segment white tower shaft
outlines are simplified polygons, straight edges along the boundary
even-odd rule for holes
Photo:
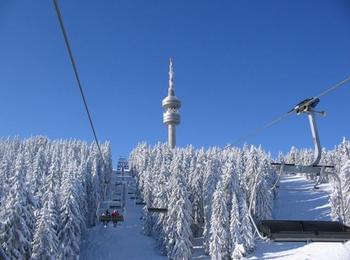
[[[176,128],[174,124],[169,124],[168,127],[168,143],[171,148],[174,148],[176,145]]]

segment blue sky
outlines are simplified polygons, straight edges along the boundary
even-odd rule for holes
[[[178,129],[178,145],[192,144],[197,147],[214,145],[223,146],[290,109],[301,100],[318,94],[324,89],[348,76],[350,72],[350,3],[344,0],[294,1],[160,1],[129,1],[103,0],[77,1],[60,0],[60,5],[97,131],[100,140],[111,140],[116,161],[119,155],[126,155],[140,141],[146,141],[152,144],[166,140],[166,129],[162,122],[161,100],[167,94],[168,60],[171,55],[174,61],[176,94],[182,101],[182,122]],[[54,138],[75,138],[91,141],[92,136],[75,81],[51,1],[35,1],[3,0],[0,5],[0,136],[18,136],[25,137],[41,134]],[[328,111],[328,116],[318,120],[322,144],[329,149],[340,142],[343,136],[350,138],[350,84],[321,99],[319,108]],[[253,138],[247,139],[248,143],[259,144],[274,153],[287,150],[293,145],[299,147],[311,147],[307,117],[293,115],[279,124]]]

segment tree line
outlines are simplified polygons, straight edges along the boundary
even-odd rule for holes
[[[88,145],[84,142],[76,140],[50,140],[45,137],[40,136],[22,140],[15,138],[0,139],[0,259],[79,259],[80,241],[87,227],[94,225],[96,220],[96,209],[98,204],[104,197],[109,188],[109,183],[112,172],[111,147],[109,143],[105,143],[101,147],[103,155],[102,159],[95,144]]]
[[[195,149],[191,146],[184,148],[171,149],[165,144],[157,144],[153,148],[143,143],[137,146],[130,155],[129,163],[133,172],[136,176],[139,194],[138,195],[146,204],[145,209],[149,207],[164,208],[168,210],[167,214],[154,213],[145,211],[144,224],[144,232],[157,240],[161,251],[171,259],[190,259],[193,249],[192,243],[194,238],[203,236],[204,250],[214,259],[235,259],[243,257],[254,249],[254,230],[249,218],[249,205],[256,221],[271,218],[274,193],[272,188],[277,176],[270,166],[271,156],[259,147],[245,145],[243,149],[236,148],[220,149],[215,147],[207,150],[201,149]]]

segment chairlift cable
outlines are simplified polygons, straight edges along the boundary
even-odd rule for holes
[[[259,127],[244,135],[235,140],[232,144],[226,146],[225,148],[232,146],[248,139],[252,137],[257,135],[267,129],[273,126],[281,121],[286,118],[294,112],[295,112],[295,108],[293,108],[293,109],[282,115],[274,119],[268,123],[267,123],[261,127]],[[304,100],[307,101],[302,105],[306,106],[309,105],[314,102],[318,99],[341,87],[350,82],[350,74],[348,77],[326,89],[318,95],[308,100]]]
[[[60,26],[63,35],[66,48],[68,52],[70,61],[72,66],[75,77],[81,96],[84,106],[90,125],[97,146],[103,163],[105,168],[107,168],[106,165],[99,142],[97,136],[96,132],[90,112],[88,106],[82,86],[79,75],[74,57],[70,46],[67,33],[65,29],[62,16],[57,0],[53,0],[53,2],[57,16]]]
[[[271,121],[267,123],[261,127],[259,127],[253,130],[247,134],[240,137],[233,142],[230,146],[236,144],[237,144],[248,139],[273,126],[293,113],[290,111],[286,113],[285,113],[282,115],[277,117]]]
[[[350,82],[350,74],[348,77],[332,86],[325,90],[317,96],[312,99],[316,99],[322,97],[335,90],[343,86],[347,83]]]

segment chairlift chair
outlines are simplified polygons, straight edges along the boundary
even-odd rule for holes
[[[107,216],[105,215],[101,215],[100,217],[100,221],[103,222],[107,222],[111,221],[116,222],[120,222],[124,221],[124,219],[123,215],[115,216],[112,217],[111,215]]]
[[[157,213],[167,213],[168,211],[168,209],[166,208],[159,208],[153,207],[149,207],[147,208],[148,212]]]
[[[298,115],[305,112],[308,116],[314,145],[314,160],[312,164],[308,165],[300,165],[283,163],[272,163],[278,173],[279,172],[277,180],[273,188],[275,187],[281,176],[285,173],[297,173],[313,175],[321,178],[326,175],[333,177],[338,184],[339,198],[342,217],[337,221],[311,221],[297,220],[263,220],[256,224],[252,215],[252,208],[254,195],[256,191],[256,181],[251,198],[249,208],[249,217],[259,237],[265,240],[293,242],[291,241],[308,242],[344,242],[350,239],[350,227],[343,224],[344,218],[344,210],[340,179],[335,172],[334,166],[326,165],[319,165],[321,157],[321,147],[315,119],[315,113],[324,115],[326,113],[313,110],[319,102],[319,98],[311,98],[303,101],[296,105],[290,112],[296,112]]]
[[[113,210],[122,209],[122,207],[121,203],[113,201],[104,201],[99,204],[97,212],[99,221],[105,223],[110,221],[115,222],[119,222],[124,221],[124,216],[120,213],[116,216],[112,216],[112,214],[110,214],[106,215],[105,212],[107,210]]]

